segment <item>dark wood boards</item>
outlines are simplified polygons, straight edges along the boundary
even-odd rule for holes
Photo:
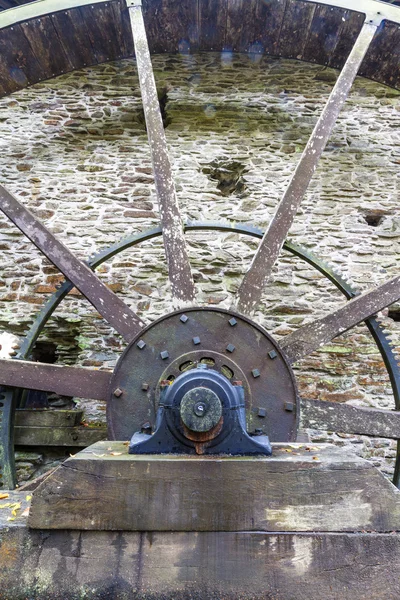
[[[86,447],[107,438],[107,431],[105,427],[92,427],[78,426],[74,427],[56,426],[45,427],[43,426],[16,426],[14,432],[14,444],[20,446],[53,446],[76,447]]]
[[[0,30],[0,68],[2,95],[6,94],[46,78],[46,73],[34,54],[21,26],[17,25]]]
[[[272,54],[276,54],[278,41],[286,5],[286,0],[275,0],[275,2],[265,2],[261,0],[237,0],[228,3],[225,47],[236,52],[251,52]]]
[[[117,59],[123,57],[123,51],[121,47],[122,33],[115,23],[114,12],[112,2],[108,2],[103,4],[98,4],[83,6],[79,9],[85,22],[88,32],[90,41],[97,57],[97,62],[104,62]]]
[[[51,16],[44,16],[21,24],[21,27],[33,51],[45,74],[46,79],[69,71],[74,68],[63,47],[51,20]]]
[[[345,433],[349,433],[395,439],[400,439],[400,412],[396,411],[391,411],[362,407],[357,407],[346,404],[301,399],[301,413],[300,422],[302,428],[319,429]]]
[[[198,22],[200,46],[200,51],[220,51],[225,48],[225,44],[228,0],[198,0]]]
[[[314,14],[303,55],[304,60],[321,64],[328,65],[333,54],[340,37],[341,29],[344,23],[344,16],[347,11],[324,5],[317,5]]]
[[[70,10],[57,12],[51,15],[52,22],[63,47],[63,48],[75,70],[97,62],[96,54],[90,39],[86,24],[79,9],[72,9]]]
[[[396,85],[399,77],[400,36],[400,28],[398,24],[385,21],[378,30],[373,43],[360,69],[360,74],[374,79],[387,85]]]
[[[187,54],[197,50],[199,43],[198,20],[198,0],[182,0],[178,2],[174,0],[143,0],[143,12],[145,25],[151,53],[162,53],[166,52],[173,53],[180,52]]]
[[[400,498],[396,489],[380,472],[364,460],[349,454],[348,450],[326,445],[311,447],[300,444],[273,444],[273,457],[192,457],[168,455],[137,456],[128,454],[128,446],[122,442],[99,442],[67,460],[36,490],[28,523],[30,527],[50,529],[181,531],[324,531],[337,532],[371,530],[383,532],[400,529]]]
[[[286,58],[302,59],[308,35],[316,8],[315,4],[308,2],[303,2],[299,0],[287,0],[287,4],[278,44],[278,54]]]
[[[150,600],[239,600],[367,600],[397,600],[400,596],[400,536],[387,534],[316,534],[204,532],[200,533],[41,531],[30,530],[22,525],[24,518],[18,517],[12,522],[5,521],[11,511],[7,510],[1,530],[0,564],[2,584],[0,594],[1,600],[17,600],[36,597],[42,600],[73,600],[83,597],[92,600],[100,598]],[[13,495],[12,502],[22,501],[18,514],[22,514],[26,504],[25,494]]]
[[[15,424],[18,426],[30,427],[28,426],[51,427],[72,427],[80,424],[83,418],[83,411],[81,410],[44,409],[17,409],[15,419]]]
[[[364,14],[351,11],[344,11],[343,16],[344,20],[340,31],[340,35],[335,48],[331,56],[329,66],[341,69],[346,61],[355,43],[360,32],[365,19]]]

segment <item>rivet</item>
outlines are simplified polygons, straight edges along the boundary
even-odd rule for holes
[[[164,360],[168,358],[169,358],[169,354],[168,351],[163,351],[160,353],[160,357]]]
[[[181,314],[180,320],[182,323],[186,323],[188,321],[188,317],[184,314],[182,316]]]
[[[258,417],[265,418],[266,416],[266,409],[261,407],[258,410]]]
[[[192,340],[195,345],[197,345],[201,343],[201,341],[199,337],[194,337]]]
[[[275,350],[271,350],[268,354],[268,355],[271,359],[275,359],[277,356],[277,352]]]
[[[284,405],[284,409],[289,412],[293,412],[294,408],[294,404],[291,402],[285,402]]]
[[[115,397],[119,398],[123,393],[121,389],[120,388],[116,388],[113,393]]]
[[[139,340],[138,344],[137,342],[137,346],[139,349],[143,349],[146,345],[146,344],[143,340]]]
[[[227,351],[231,353],[235,350],[235,346],[232,344],[228,344],[228,346],[226,348]]]
[[[260,377],[260,371],[257,369],[253,369],[251,372],[254,378]]]
[[[236,319],[235,318],[231,318],[229,321],[229,323],[232,327],[236,325],[237,323]]]
[[[147,391],[149,388],[149,384],[147,382],[143,382],[141,388],[143,391]]]

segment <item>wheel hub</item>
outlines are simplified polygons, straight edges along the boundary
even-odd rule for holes
[[[189,436],[208,434],[218,427],[224,407],[220,392],[211,385],[204,386],[201,382],[202,374],[198,366],[205,368],[211,379],[226,382],[231,401],[238,383],[243,390],[244,402],[244,430],[253,435],[267,435],[273,443],[296,440],[298,415],[297,392],[292,370],[279,346],[259,325],[244,317],[233,312],[215,308],[194,308],[169,314],[148,326],[127,348],[117,364],[112,380],[107,412],[108,425],[112,439],[129,440],[136,431],[155,432],[157,411],[167,391],[175,398],[171,402],[179,413],[179,419]],[[182,375],[196,372],[193,382],[179,397],[179,403],[175,402]]]

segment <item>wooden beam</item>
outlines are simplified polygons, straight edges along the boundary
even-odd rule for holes
[[[27,427],[33,426],[40,427],[73,427],[77,425],[82,421],[83,415],[83,410],[70,410],[48,409],[18,409],[16,412],[15,422],[16,426]]]
[[[82,426],[76,427],[35,427],[37,426],[24,427],[16,426],[14,434],[15,438],[14,443],[19,446],[46,446],[85,447],[107,438],[107,431],[105,427],[86,427]]]
[[[391,411],[379,409],[363,407],[357,407],[346,404],[312,400],[301,399],[300,428],[319,429],[344,433],[351,433],[355,434],[394,439],[400,439],[400,411]]]

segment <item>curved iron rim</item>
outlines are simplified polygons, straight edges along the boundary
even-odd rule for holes
[[[400,410],[400,368],[393,351],[390,342],[376,317],[372,317],[364,321],[375,341],[383,359],[390,378],[396,410]],[[27,359],[34,345],[48,320],[61,302],[74,286],[70,281],[66,280],[57,290],[44,305],[27,333],[18,353],[15,359]],[[311,251],[287,240],[282,248],[308,263],[326,277],[349,299],[359,294],[351,285],[351,284],[339,275],[324,261],[315,256]],[[101,250],[90,258],[87,263],[90,268],[94,270],[103,263],[121,252],[142,242],[162,236],[162,227],[155,227],[129,236],[107,248]],[[187,222],[184,226],[185,233],[199,231],[216,231],[241,234],[261,239],[264,233],[261,229],[250,225],[243,225],[215,222],[195,222]],[[398,440],[393,483],[400,489],[400,440]]]

